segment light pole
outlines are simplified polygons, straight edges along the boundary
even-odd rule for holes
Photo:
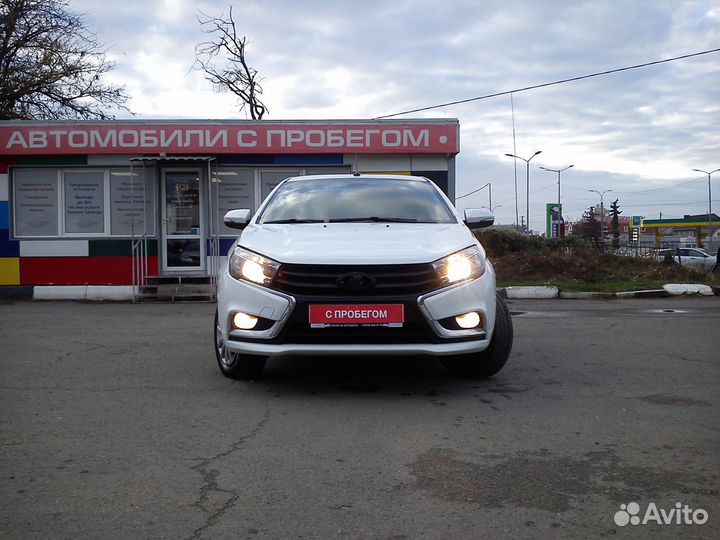
[[[539,155],[543,151],[537,150],[531,157],[527,159],[521,157],[513,154],[506,153],[505,155],[516,159],[520,159],[526,162],[526,230],[530,235],[529,218],[529,163],[535,156]]]
[[[691,169],[694,171],[703,173],[707,175],[708,181],[708,219],[709,227],[708,238],[708,242],[712,242],[712,219],[711,196],[711,175],[716,172],[720,171],[720,169],[716,169],[710,172],[698,169]]]
[[[603,233],[604,221],[604,207],[603,198],[605,193],[614,191],[612,189],[608,189],[601,192],[596,190],[587,190],[590,192],[594,192],[600,195],[601,205],[601,216],[600,214],[601,222],[601,227],[600,236],[602,237]]]
[[[559,207],[561,203],[560,192],[560,173],[568,169],[573,167],[574,165],[571,164],[561,169],[552,169],[541,166],[539,168],[546,171],[550,172],[554,172],[557,173],[558,193],[558,197],[557,201]]]

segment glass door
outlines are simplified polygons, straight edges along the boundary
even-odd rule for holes
[[[200,180],[202,172],[198,169],[191,170],[164,170],[162,176],[162,184],[163,198],[162,212],[163,270],[170,271],[199,271],[205,269],[205,240],[202,209],[203,197]]]

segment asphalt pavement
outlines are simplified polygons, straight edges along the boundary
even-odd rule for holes
[[[507,367],[491,380],[466,380],[450,377],[432,358],[277,358],[270,361],[264,378],[249,382],[230,381],[218,373],[212,348],[213,305],[22,302],[0,304],[0,539],[334,539],[621,538],[716,538],[720,536],[720,299],[712,297],[614,300],[510,300],[516,342]],[[645,519],[653,507],[672,524]],[[677,524],[674,508],[695,522]]]

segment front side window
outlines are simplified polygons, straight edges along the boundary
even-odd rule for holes
[[[329,222],[361,222],[365,221],[423,223],[457,223],[453,213],[434,187],[424,180],[385,178],[342,177],[344,178],[314,179],[287,182],[274,194],[259,219],[260,223]]]

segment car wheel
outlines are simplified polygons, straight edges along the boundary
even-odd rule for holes
[[[481,352],[444,358],[442,362],[446,370],[455,375],[466,377],[479,378],[493,376],[503,368],[509,358],[513,341],[513,329],[510,313],[504,301],[496,295],[496,316],[492,340],[488,348]]]
[[[215,323],[214,342],[217,361],[221,372],[227,377],[233,379],[250,379],[257,378],[261,373],[265,366],[267,358],[262,356],[246,355],[230,351],[226,347],[222,332],[219,323],[218,313],[216,311],[215,318]]]

